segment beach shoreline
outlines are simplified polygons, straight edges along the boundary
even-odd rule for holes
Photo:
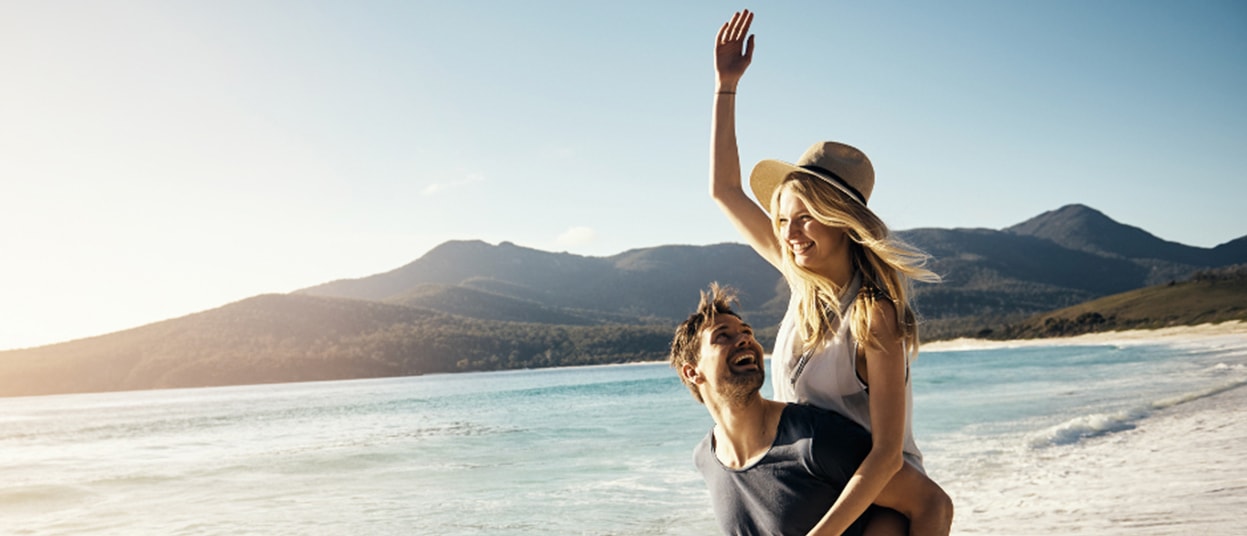
[[[1242,446],[1247,440],[1247,386],[1240,385],[1217,394],[1162,410],[1138,423],[1137,428],[1086,440],[1078,445],[1055,447],[1012,462],[1025,471],[1002,471],[1001,477],[975,482],[949,482],[944,485],[956,503],[957,511],[952,534],[1060,534],[1069,533],[1150,535],[1199,534],[1206,536],[1242,534],[1241,512],[1247,511],[1247,465],[1243,464]]]
[[[1247,322],[1227,323],[1091,334],[1065,338],[1012,341],[955,340],[926,344],[922,349],[938,352],[1041,346],[1117,345],[1171,345],[1190,348],[1214,348],[1230,352],[1224,365],[1226,376],[1217,387],[1198,395],[1156,404],[1151,412],[1128,429],[1083,439],[1073,444],[1004,453],[984,462],[997,466],[983,478],[941,481],[958,507],[952,534],[1063,534],[1067,533],[1147,535],[1200,534],[1206,536],[1241,534],[1241,512],[1247,511],[1247,467],[1241,446],[1247,443],[1247,379],[1242,378],[1242,368],[1247,366]]]
[[[1227,321],[1222,323],[1135,330],[1114,331],[1091,333],[1068,337],[1001,340],[962,338],[927,342],[923,342],[921,346],[922,351],[957,351],[1044,346],[1112,345],[1179,344],[1198,342],[1217,344],[1217,339],[1227,339],[1228,344],[1239,340],[1247,341],[1247,322],[1239,321]]]

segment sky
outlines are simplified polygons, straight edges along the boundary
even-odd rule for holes
[[[713,41],[719,26],[740,8],[755,10],[756,53],[739,89],[737,119],[743,169],[766,157],[792,161],[815,141],[842,140],[867,152],[877,171],[872,207],[893,229],[975,227],[1001,229],[1070,203],[1082,203],[1167,240],[1208,248],[1247,234],[1247,3],[1236,1],[1075,0],[910,2],[776,1],[748,5],[711,1],[478,0],[446,1],[167,0],[126,2],[6,0],[0,11],[0,350],[36,346],[113,332],[213,308],[259,294],[288,292],[337,279],[369,276],[405,265],[444,241],[473,239],[590,256],[609,256],[635,248],[742,241],[707,196]]]

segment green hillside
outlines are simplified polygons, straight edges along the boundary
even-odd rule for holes
[[[589,325],[599,323],[595,320],[580,316],[535,302],[484,291],[465,286],[456,286],[432,284],[422,284],[403,294],[387,300],[385,302],[411,307],[423,308],[481,320],[527,322],[532,323],[570,325]]]
[[[602,325],[566,326],[479,320],[418,308],[369,301],[294,295],[261,295],[212,310],[104,336],[30,349],[0,352],[0,397],[68,393],[387,377],[440,373],[615,363],[664,358],[673,325]]]
[[[984,322],[978,330],[964,332],[957,335],[993,339],[1016,339],[1072,336],[1085,333],[1134,329],[1152,329],[1173,326],[1217,323],[1232,320],[1247,320],[1247,264],[1233,267],[1198,272],[1190,280],[1149,287],[1104,297],[1077,305],[1031,316],[1020,321],[993,325]]]

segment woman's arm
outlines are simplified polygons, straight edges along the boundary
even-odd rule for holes
[[[871,312],[870,329],[873,341],[864,348],[870,392],[869,396],[872,444],[871,450],[849,481],[836,502],[810,534],[839,535],[862,514],[903,466],[903,452],[906,412],[906,360],[894,305],[889,300],[877,300]]]
[[[746,193],[742,186],[740,161],[735,130],[735,106],[737,86],[752,59],[754,36],[748,33],[754,14],[746,10],[737,13],[720,28],[716,40],[715,52],[716,84],[712,122],[710,177],[710,194],[747,242],[764,258],[776,267],[780,267],[781,255],[779,244],[767,215]]]

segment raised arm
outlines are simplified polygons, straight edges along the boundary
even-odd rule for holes
[[[741,169],[735,130],[735,105],[738,83],[752,60],[754,45],[754,36],[748,33],[754,14],[747,10],[737,13],[718,30],[715,48],[716,85],[712,123],[710,175],[710,194],[745,240],[766,260],[779,268],[781,260],[781,250],[768,216],[746,193],[742,186]]]

